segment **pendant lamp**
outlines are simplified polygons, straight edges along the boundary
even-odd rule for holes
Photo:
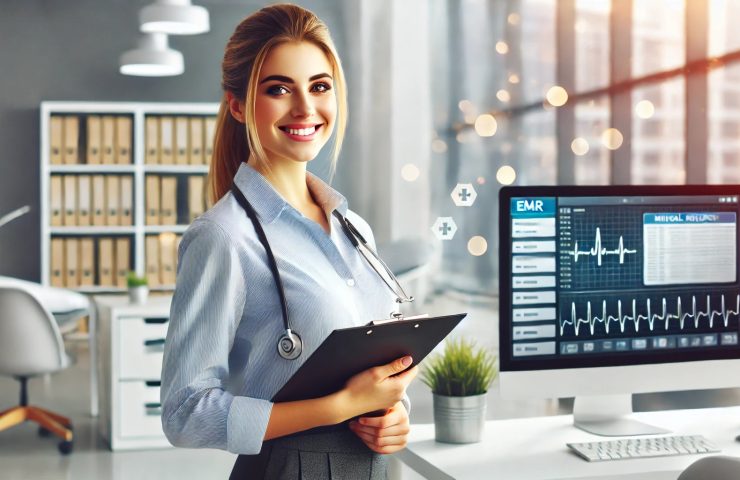
[[[204,33],[210,31],[209,14],[206,8],[192,5],[190,0],[157,0],[153,3],[142,8],[139,13],[140,31],[145,33],[158,32],[174,35],[191,35]]]
[[[169,48],[167,34],[161,33],[149,33],[143,35],[139,41],[138,48],[124,52],[120,58],[120,73],[125,75],[159,77],[181,75],[184,71],[184,63],[183,56],[179,51]]]

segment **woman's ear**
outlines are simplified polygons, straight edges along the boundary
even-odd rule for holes
[[[232,117],[236,120],[241,123],[245,123],[244,109],[245,105],[231,93],[227,92],[227,100]]]

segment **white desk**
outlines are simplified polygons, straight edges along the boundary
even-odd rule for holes
[[[589,463],[569,451],[566,443],[608,439],[584,432],[572,426],[572,415],[487,421],[481,443],[465,445],[446,444],[434,442],[434,424],[413,424],[408,448],[395,455],[408,466],[428,479],[481,479],[485,478],[513,480],[596,479],[625,479],[675,480],[680,472],[703,455],[690,455],[632,460],[619,460]],[[633,418],[671,429],[674,434],[703,434],[722,450],[721,455],[740,456],[740,444],[733,439],[740,434],[740,407],[636,413]]]

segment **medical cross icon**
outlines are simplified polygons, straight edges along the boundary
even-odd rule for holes
[[[477,197],[477,193],[474,188],[472,184],[459,184],[452,190],[451,197],[456,206],[468,207],[472,205]]]
[[[432,230],[436,237],[442,240],[449,240],[453,238],[456,232],[457,227],[452,217],[438,217],[432,227]]]

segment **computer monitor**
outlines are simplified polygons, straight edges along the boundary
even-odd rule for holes
[[[503,396],[575,397],[574,424],[584,430],[603,435],[626,435],[665,432],[660,428],[644,425],[625,417],[632,412],[631,393],[735,387],[740,386],[740,346],[738,342],[740,307],[738,228],[740,185],[724,186],[505,187],[500,190],[500,382]]]

